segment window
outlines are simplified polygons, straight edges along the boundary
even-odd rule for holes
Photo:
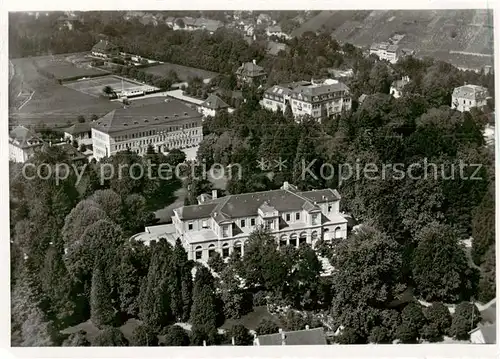
[[[251,226],[255,226],[255,218],[251,218],[251,222],[250,220],[251,223]]]
[[[328,205],[328,212],[331,212],[332,210],[332,205]]]
[[[228,237],[229,235],[229,227],[228,225],[224,225],[223,228],[223,232],[222,234],[224,238]]]
[[[240,224],[242,228],[245,227],[246,224],[244,219],[242,219],[240,223]]]
[[[208,228],[207,222],[208,221],[204,220],[202,222],[202,228]]]
[[[208,252],[209,258],[211,258],[215,253],[215,245],[213,244],[212,243],[209,247]]]
[[[193,228],[193,223],[189,223],[188,226],[188,230],[192,230]]]
[[[298,220],[300,220],[300,212],[297,212],[295,215],[295,219]]]
[[[222,257],[224,258],[229,257],[230,254],[229,249],[229,245],[230,244],[226,243],[223,245],[222,252]]]
[[[241,242],[236,242],[234,245],[234,252],[236,252],[240,257],[242,253],[242,251]]]
[[[291,219],[291,216],[288,212],[286,215],[286,220],[288,223]]]
[[[318,224],[318,214],[313,214],[312,217],[312,224],[314,225]]]
[[[195,249],[195,258],[196,260],[200,260],[202,257],[202,248],[203,247],[199,246]]]

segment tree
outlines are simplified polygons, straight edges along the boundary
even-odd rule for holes
[[[452,321],[451,326],[449,330],[449,335],[459,340],[465,340],[469,339],[469,333],[481,320],[481,315],[478,309],[475,304],[468,302],[461,302],[456,306],[455,311],[452,317]]]
[[[256,329],[255,330],[257,334],[257,335],[261,335],[272,334],[278,333],[279,329],[278,325],[272,320],[267,318],[263,318],[259,323]]]
[[[110,86],[104,86],[102,91],[103,93],[104,94],[109,97],[113,96],[115,93],[114,89]]]
[[[402,323],[396,330],[396,339],[398,339],[403,343],[417,343],[418,333],[413,326],[412,326],[407,323]]]
[[[216,321],[217,314],[215,300],[215,295],[212,288],[208,285],[195,285],[195,289],[193,293],[193,303],[191,311],[191,322],[193,326],[197,326],[200,330],[203,329],[212,329],[217,327],[217,319]]]
[[[91,122],[95,122],[99,117],[97,115],[93,114],[92,114],[90,118]]]
[[[103,328],[95,338],[92,342],[92,346],[98,346],[102,347],[109,346],[128,346],[128,343],[121,331],[119,329],[108,326]]]
[[[167,327],[164,331],[164,340],[163,342],[165,346],[190,346],[190,339],[188,333],[181,327],[177,325],[172,325]]]
[[[336,324],[355,330],[360,340],[366,340],[379,319],[380,310],[399,296],[401,268],[402,261],[399,246],[395,241],[384,234],[372,228],[367,227],[352,235],[349,240],[341,242],[338,247],[337,252],[332,264],[337,270],[333,280],[333,288],[335,295],[332,303],[331,316],[336,319]],[[351,273],[359,273],[353,277]]]
[[[173,168],[174,167],[186,161],[186,154],[182,151],[178,149],[173,149],[168,152],[168,153],[166,157],[166,163],[170,164]]]
[[[391,339],[389,335],[389,331],[385,328],[383,327],[377,326],[372,329],[372,330],[368,339],[369,342],[372,343],[383,344],[387,344],[391,343]]]
[[[443,335],[435,325],[431,324],[425,324],[421,330],[421,335],[422,339],[428,340],[430,342],[437,342],[442,341],[443,337]]]
[[[340,344],[363,344],[363,340],[360,337],[355,329],[347,327],[346,326],[336,338],[336,341]]]
[[[79,123],[84,123],[85,121],[85,117],[83,115],[79,115],[77,119]]]
[[[221,253],[215,252],[209,259],[207,263],[210,267],[212,269],[217,273],[220,273],[223,269],[225,265],[225,264],[220,254]]]
[[[481,278],[478,287],[479,296],[479,300],[485,303],[495,298],[496,294],[496,274],[495,267],[496,269],[495,258],[495,245],[493,244],[489,248],[484,257],[484,261],[481,265]]]
[[[87,340],[86,335],[86,334],[83,330],[79,330],[78,332],[70,334],[66,340],[62,343],[62,346],[77,347],[87,346],[91,346],[91,343]]]
[[[244,326],[240,324],[237,324],[232,326],[228,333],[234,340],[234,345],[243,346],[249,346],[253,344],[253,337],[250,333],[248,329]]]
[[[475,263],[479,265],[484,261],[485,255],[489,247],[495,243],[495,203],[494,182],[489,187],[488,192],[484,195],[483,199],[479,205],[475,210],[472,222],[472,253],[471,253]]]
[[[134,329],[132,337],[130,343],[133,346],[158,346],[158,339],[157,332],[152,328],[143,324],[138,326]]]
[[[439,332],[437,333],[441,335],[447,333],[450,327],[452,319],[451,315],[447,307],[443,304],[439,302],[435,302],[430,306],[424,309],[424,314],[429,324]]]
[[[91,318],[92,322],[98,327],[101,328],[108,325],[112,325],[115,323],[116,313],[111,302],[110,293],[110,289],[103,272],[103,268],[101,264],[98,264],[93,272],[90,298]]]
[[[422,307],[419,303],[411,302],[406,305],[401,314],[402,320],[402,324],[407,326],[413,333],[417,333],[417,335],[426,323],[426,319],[422,311]]]
[[[417,286],[418,293],[422,295],[425,300],[431,300],[449,302],[455,302],[461,299],[468,299],[474,293],[475,279],[474,280],[475,272],[468,264],[464,249],[460,246],[453,230],[448,226],[436,223],[432,223],[417,234],[418,247],[415,250],[412,265],[412,269],[413,277]]]

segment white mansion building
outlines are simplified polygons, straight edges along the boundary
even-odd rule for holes
[[[92,141],[94,156],[97,160],[128,149],[142,155],[146,153],[148,145],[152,145],[156,151],[166,152],[175,148],[180,149],[197,146],[203,140],[202,121],[202,114],[188,105],[178,100],[169,99],[164,102],[146,105],[138,105],[116,109],[92,123]]]
[[[318,81],[313,80],[297,82],[283,85],[276,85],[266,90],[262,102],[262,106],[267,109],[274,111],[285,111],[288,104],[290,104],[294,117],[308,115],[318,119],[325,118],[334,114],[339,114],[343,111],[351,109],[352,103],[349,88],[343,83],[333,79],[327,79]]]
[[[489,94],[487,89],[481,86],[468,84],[463,84],[465,85],[455,88],[452,94],[452,99],[451,108],[457,110],[461,112],[468,111],[474,107],[480,108],[487,105],[487,99],[489,98]]]
[[[244,245],[251,233],[262,226],[268,229],[276,238],[277,244],[297,246],[306,243],[313,245],[321,238],[328,241],[334,238],[347,238],[347,220],[339,212],[340,195],[336,190],[326,189],[302,192],[286,182],[281,189],[262,192],[233,195],[218,198],[215,191],[210,195],[205,194],[198,197],[199,205],[184,206],[174,210],[172,224],[159,226],[147,227],[145,233],[135,235],[136,239],[148,241],[163,238],[173,242],[179,237],[191,260],[206,262],[213,253],[218,252],[226,259],[234,251],[244,255]]]

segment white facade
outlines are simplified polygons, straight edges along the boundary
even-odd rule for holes
[[[379,44],[373,44],[370,49],[370,54],[375,54],[382,60],[386,60],[393,64],[397,62],[400,56],[400,50],[398,46],[397,45],[393,45],[386,43],[381,43]]]
[[[469,85],[465,85],[460,87],[455,88],[452,95],[452,99],[451,108],[462,112],[466,111],[470,111],[471,108],[476,107],[480,108],[487,105],[487,100],[489,97],[488,91],[486,88],[476,85]]]
[[[229,257],[234,250],[244,255],[244,245],[251,233],[264,226],[274,235],[279,246],[290,245],[298,247],[303,242],[314,246],[319,239],[330,241],[335,238],[347,238],[347,221],[339,212],[340,197],[336,191],[326,190],[303,192],[282,189],[280,190],[246,194],[213,199],[195,206],[187,206],[175,210],[172,219],[175,230],[175,237],[180,238],[188,254],[188,258],[197,261],[206,262],[214,252],[219,252],[223,258]],[[248,208],[258,208],[255,212],[238,209],[230,211],[233,205]],[[290,199],[291,204],[287,209],[277,210],[276,207],[285,206],[284,202]],[[304,196],[319,196],[321,202],[309,200]],[[224,207],[228,200],[232,202],[228,208]],[[198,214],[194,216],[187,215],[187,211]],[[293,203],[305,203],[294,208]],[[274,202],[279,195],[281,204]],[[320,192],[325,194],[321,200]],[[260,198],[258,203],[252,202]],[[263,197],[269,199],[262,202]]]
[[[346,111],[351,109],[352,102],[349,90],[344,84],[335,80],[329,79],[319,83],[313,82],[304,82],[282,86],[275,86],[267,90],[261,103],[263,107],[273,111],[285,111],[288,103],[290,104],[294,117],[298,117],[308,115],[314,118],[319,119]]]

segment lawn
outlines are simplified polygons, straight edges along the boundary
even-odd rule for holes
[[[64,59],[58,58],[52,59],[48,59],[44,58],[38,61],[35,61],[40,70],[45,72],[53,76],[57,80],[62,80],[75,78],[80,77],[84,77],[103,76],[110,73],[105,70],[96,68],[78,67]]]
[[[203,80],[215,78],[219,74],[217,73],[201,69],[190,67],[169,63],[164,63],[159,65],[146,68],[144,72],[159,76],[167,76],[170,70],[175,71],[180,81],[188,81],[189,78],[198,77],[202,78]]]
[[[15,74],[9,86],[9,90],[12,100],[10,104],[9,117],[14,123],[26,125],[45,123],[47,126],[66,125],[68,121],[75,123],[79,114],[83,115],[88,119],[93,113],[99,116],[121,106],[116,102],[111,102],[106,99],[96,98],[58,84],[53,80],[47,78],[38,73],[32,60],[45,61],[51,56],[13,59],[12,63],[15,70]]]
[[[114,91],[118,92],[122,90],[126,91],[135,90],[140,90],[149,92],[159,90],[156,87],[120,77],[113,75],[88,79],[83,79],[71,82],[65,83],[64,86],[94,97],[100,97],[105,86],[110,86]]]

